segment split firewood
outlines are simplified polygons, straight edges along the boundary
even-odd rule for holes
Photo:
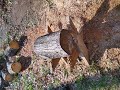
[[[11,74],[19,73],[21,71],[22,67],[21,63],[17,62],[12,62],[14,63],[8,62],[6,64],[8,72]]]

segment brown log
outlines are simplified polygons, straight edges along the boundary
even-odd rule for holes
[[[18,50],[19,50],[20,46],[17,40],[13,39],[14,40],[10,41],[9,45],[7,47],[4,51],[5,56],[10,57],[15,56],[16,55]]]
[[[13,39],[10,43],[10,45],[9,43],[10,48],[15,49],[19,49],[20,48],[19,44],[17,40]]]
[[[17,62],[12,62],[14,63],[9,62],[5,63],[7,64],[7,69],[10,74],[20,73],[19,72],[21,71],[22,67],[21,63]]]
[[[7,72],[5,72],[1,71],[2,75],[2,77],[5,81],[9,81],[8,82],[13,80],[13,79],[12,75]]]

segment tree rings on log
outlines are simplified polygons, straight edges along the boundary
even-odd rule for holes
[[[10,82],[8,81],[12,81],[13,78],[11,74],[2,72],[1,71],[2,75],[2,76],[4,80]]]
[[[12,40],[9,44],[9,46],[5,49],[4,54],[9,57],[11,57],[17,54],[17,50],[18,51],[20,47],[18,41],[16,40]]]
[[[18,72],[20,72],[22,67],[21,63],[17,62],[12,62],[14,63],[7,63],[7,69],[10,74],[20,73]]]

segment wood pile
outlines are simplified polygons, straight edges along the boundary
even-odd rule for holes
[[[85,44],[84,43],[82,36],[82,33],[77,32],[77,31],[74,25],[71,20],[72,25],[71,26],[72,29],[71,30],[67,29],[62,29],[58,31],[54,32],[49,32],[49,34],[42,36],[38,37],[35,42],[34,44],[34,48],[33,49],[36,55],[40,56],[47,60],[48,59],[52,59],[52,66],[53,70],[54,70],[58,63],[60,59],[60,58],[64,58],[68,57],[70,62],[71,70],[73,69],[76,63],[77,59],[83,61],[86,66],[89,66],[88,52]],[[24,39],[22,37],[18,42],[14,37],[6,48],[5,48],[3,57],[2,58],[3,63],[0,63],[0,74],[1,72],[0,81],[1,81],[0,84],[1,87],[6,87],[3,84],[2,80],[6,82],[8,82],[12,81],[14,77],[13,76],[21,71],[22,71],[23,67],[22,63],[18,61],[14,60],[12,60],[12,57],[16,55],[21,49],[23,45],[24,47],[23,41],[24,43]],[[48,29],[50,31],[53,31],[49,29],[51,28],[49,26]],[[57,62],[56,60],[57,58]]]
[[[13,39],[6,48],[5,47],[4,53],[0,60],[0,90],[2,90],[5,86],[6,88],[6,83],[8,83],[7,85],[7,87],[9,83],[8,82],[9,82],[13,80],[13,76],[21,71],[22,67],[21,63],[13,60],[11,58],[16,55],[20,48],[19,42],[15,39]]]

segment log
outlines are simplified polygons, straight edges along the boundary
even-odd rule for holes
[[[17,62],[12,62],[14,63],[8,62],[6,64],[8,72],[11,74],[15,74],[20,72],[22,68],[22,67],[21,63]]]
[[[2,75],[2,77],[5,81],[9,81],[8,82],[13,80],[13,79],[12,75],[7,72],[5,72],[1,71]]]
[[[14,40],[10,41],[9,45],[7,47],[4,52],[5,56],[10,57],[15,56],[16,55],[18,50],[19,50],[20,46],[17,40],[13,39]]]
[[[82,59],[86,66],[90,66],[89,65],[88,61],[87,63],[88,59],[88,52],[86,47],[80,34],[78,33],[76,33],[72,31],[63,29],[63,30],[55,32],[53,32],[49,34],[42,36],[37,39],[34,44],[34,49],[33,49],[36,54],[43,57],[44,58],[55,59],[56,61],[56,58],[66,57],[70,57],[71,67],[73,68],[76,62],[76,60],[79,56]]]
[[[79,35],[75,34],[71,31],[63,29],[63,30],[55,32],[53,32],[49,34],[39,37],[37,39],[34,44],[34,49],[33,49],[36,54],[44,57],[44,56],[49,58],[52,59],[64,57],[66,57],[72,54],[74,49],[78,49],[79,47],[74,44],[75,43],[77,44],[78,41],[80,43],[81,42],[81,39],[77,36]],[[83,43],[83,42],[82,40],[82,44],[80,44],[80,47]],[[76,38],[77,42],[74,41]],[[80,42],[79,41],[78,39],[80,39]],[[80,52],[79,49],[78,52]]]
[[[50,34],[45,35],[37,38],[37,39],[34,44],[34,49],[33,49],[36,54],[44,57],[44,56],[49,58],[52,59],[64,57],[66,57],[72,54],[74,49],[77,49],[77,51],[80,52],[80,50],[78,50],[78,48],[81,48],[77,45],[79,45],[83,48],[84,47],[86,48],[84,43],[80,37],[79,39],[79,36],[71,31],[67,30],[64,29],[64,30],[59,31],[50,33]],[[77,42],[73,41],[76,39]],[[76,47],[74,43],[78,44],[76,45]],[[82,52],[84,51],[83,49]]]
[[[72,41],[73,41],[71,36],[69,32],[68,34],[68,30],[60,30],[62,31],[53,32],[49,34],[42,36],[37,39],[34,44],[34,49],[33,49],[36,54],[43,57],[44,58],[48,58],[53,59],[58,58],[70,56],[69,55],[73,52],[71,51],[74,46],[73,47]]]

